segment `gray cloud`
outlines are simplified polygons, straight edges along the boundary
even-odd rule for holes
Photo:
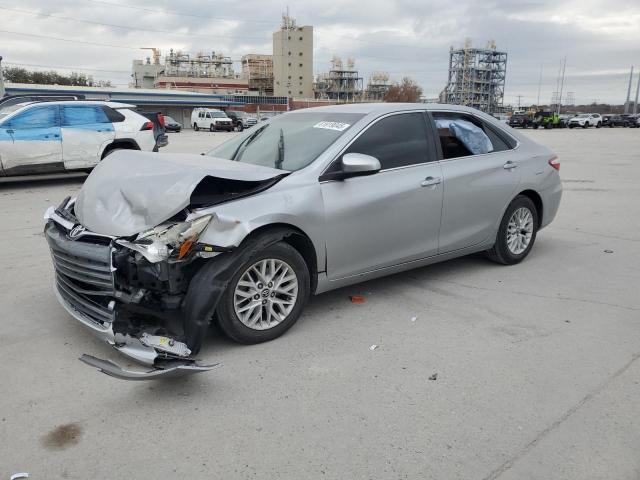
[[[475,45],[484,46],[489,39],[509,53],[506,94],[506,100],[513,102],[521,94],[524,102],[536,102],[540,66],[544,67],[540,101],[548,101],[555,88],[560,58],[567,56],[565,91],[574,91],[577,103],[594,101],[621,103],[625,98],[629,66],[634,63],[640,68],[640,48],[636,39],[640,22],[640,4],[633,0],[506,1],[374,0],[345,2],[325,0],[290,3],[291,13],[300,24],[312,24],[315,29],[314,71],[325,71],[333,54],[353,58],[365,80],[372,71],[389,71],[395,80],[408,75],[419,81],[427,96],[436,96],[446,83],[449,45],[459,46],[469,37]],[[86,71],[99,79],[110,79],[119,84],[128,84],[131,60],[149,55],[138,47],[158,47],[165,51],[171,48],[192,52],[216,50],[237,59],[247,53],[271,53],[271,32],[278,28],[284,4],[270,0],[246,0],[242,2],[227,0],[146,1],[125,4],[148,10],[139,10],[87,0],[26,0],[19,3],[0,0],[0,30],[56,37],[121,46],[117,48],[39,38],[0,32],[0,53],[7,62],[38,65],[69,66],[108,71]],[[128,29],[6,10],[15,9],[108,24],[132,27]],[[149,10],[163,10],[188,14],[181,16]],[[122,0],[103,0],[107,3],[125,5]]]

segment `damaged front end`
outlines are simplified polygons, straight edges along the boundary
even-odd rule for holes
[[[177,218],[133,237],[121,238],[90,232],[80,225],[73,212],[74,200],[66,199],[58,209],[50,208],[46,214],[45,235],[50,248],[55,269],[55,291],[59,301],[71,315],[120,352],[143,364],[166,370],[184,366],[193,371],[202,371],[201,366],[193,370],[193,356],[198,353],[201,342],[185,343],[185,319],[183,301],[191,279],[204,260],[228,249],[198,243],[199,236],[213,218],[210,214],[191,221],[181,221]]]
[[[225,160],[188,155],[171,156],[128,151],[115,153],[97,166],[85,182],[77,198],[66,198],[58,208],[50,207],[45,214],[45,235],[50,248],[55,269],[55,291],[60,302],[69,313],[121,353],[143,364],[175,373],[191,373],[202,369],[192,368],[221,294],[243,252],[236,248],[248,232],[246,224],[211,212],[203,208],[255,194],[271,187],[288,173],[280,170],[251,166]],[[84,361],[118,378],[131,378],[130,372],[114,370],[112,364],[87,356]],[[201,242],[201,236],[229,241],[229,245],[215,245]]]

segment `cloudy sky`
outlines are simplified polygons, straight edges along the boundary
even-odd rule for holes
[[[421,85],[426,96],[435,97],[446,84],[449,46],[462,46],[467,37],[477,46],[485,46],[490,39],[508,53],[508,60],[505,102],[517,103],[520,94],[523,103],[537,102],[540,71],[542,66],[541,102],[549,102],[556,83],[560,61],[567,56],[565,92],[574,92],[576,103],[605,102],[623,103],[625,99],[630,65],[635,64],[640,71],[640,2],[636,0],[513,0],[366,0],[342,1],[332,0],[292,2],[288,6],[298,25],[314,25],[314,69],[316,73],[327,70],[333,55],[356,58],[356,66],[365,78],[373,71],[388,71],[394,80],[409,75]],[[50,67],[64,72],[66,66],[121,85],[129,84],[131,60],[149,55],[139,47],[157,47],[167,52],[171,48],[192,52],[216,50],[237,59],[247,53],[271,53],[271,33],[279,27],[282,12],[287,8],[287,1],[257,0],[141,0],[133,2],[122,0],[0,0],[0,52],[6,65],[21,65],[33,69]]]

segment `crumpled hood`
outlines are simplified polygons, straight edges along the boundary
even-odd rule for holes
[[[122,150],[111,154],[96,166],[83,185],[76,200],[75,214],[81,224],[91,231],[102,234],[117,236],[129,236],[154,227],[173,216],[189,205],[193,190],[207,177],[250,182],[259,182],[282,176],[286,171],[201,155],[158,153]]]

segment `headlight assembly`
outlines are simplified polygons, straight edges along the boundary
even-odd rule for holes
[[[133,242],[125,240],[116,240],[117,243],[140,253],[150,262],[155,263],[174,257],[180,259],[184,258],[188,253],[201,234],[206,228],[212,219],[213,215],[206,215],[190,221],[160,225],[150,230],[140,233]]]

